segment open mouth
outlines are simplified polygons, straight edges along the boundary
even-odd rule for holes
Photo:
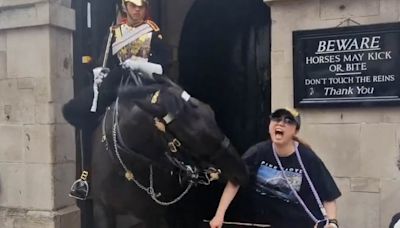
[[[275,137],[278,139],[282,138],[284,135],[284,131],[282,129],[276,128],[274,134],[275,132]]]

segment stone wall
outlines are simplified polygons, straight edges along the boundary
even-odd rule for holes
[[[381,107],[379,108],[348,108],[344,109],[334,108],[301,109],[303,125],[300,135],[308,142],[322,159],[333,174],[344,195],[338,200],[339,218],[342,227],[355,228],[387,228],[393,214],[400,211],[400,173],[396,166],[396,160],[399,155],[400,146],[400,107]],[[279,107],[293,106],[292,31],[309,29],[330,28],[338,26],[356,25],[349,22],[341,23],[349,18],[363,25],[400,21],[400,1],[396,0],[264,0],[271,7],[272,27],[272,51],[271,55],[272,97],[272,109]]]
[[[73,11],[70,7],[71,2],[67,0],[0,0],[0,227],[5,228],[59,228],[63,227],[68,228],[80,227],[79,209],[75,206],[75,202],[67,197],[68,189],[75,176],[75,145],[73,128],[66,124],[61,115],[60,108],[63,103],[73,95],[72,80],[72,34],[75,24],[75,16]]]

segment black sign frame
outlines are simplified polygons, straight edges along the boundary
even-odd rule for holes
[[[294,92],[294,107],[353,107],[376,106],[400,106],[400,23],[379,24],[312,30],[293,31],[293,70]],[[387,59],[374,59],[374,55],[381,57]],[[355,72],[346,70],[357,68]],[[341,48],[343,52],[336,51]],[[349,50],[344,49],[349,46]]]

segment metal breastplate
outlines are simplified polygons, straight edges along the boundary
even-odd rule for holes
[[[132,42],[128,44],[118,51],[117,55],[120,61],[123,62],[128,59],[131,58],[135,59],[139,59],[147,61],[150,54],[150,47],[152,35],[152,33],[150,32],[139,37],[139,38]],[[132,27],[131,27],[125,24],[124,24],[115,30],[115,41],[117,42],[121,40],[127,32],[129,32],[136,28]]]

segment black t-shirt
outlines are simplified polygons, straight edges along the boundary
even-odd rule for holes
[[[275,228],[312,228],[315,224],[305,211],[292,192],[279,167],[273,153],[271,141],[264,141],[253,146],[242,156],[248,166],[250,173],[250,185],[247,187],[252,199],[252,205],[257,222],[263,222],[270,223]],[[305,168],[322,202],[336,200],[341,194],[332,177],[322,161],[313,151],[304,145],[300,144],[298,148]],[[291,184],[304,202],[317,219],[322,219],[323,217],[316,200],[295,153],[287,157],[279,157],[285,173]]]

